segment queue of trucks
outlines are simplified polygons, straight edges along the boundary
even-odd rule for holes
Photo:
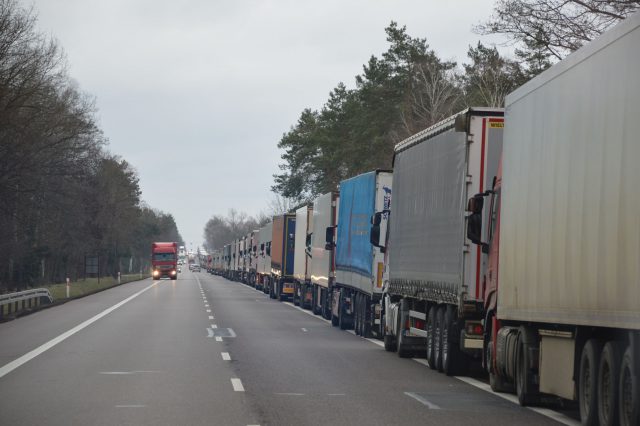
[[[211,255],[210,272],[249,284],[280,300],[289,300],[360,336],[382,338],[385,349],[404,357],[426,357],[429,367],[450,375],[463,374],[473,362],[487,370],[493,391],[514,392],[522,405],[532,405],[556,397],[578,401],[582,424],[640,425],[640,165],[640,14],[636,14],[508,95],[504,108],[469,108],[410,137],[395,146],[392,171],[377,170],[341,181],[337,191],[327,193],[291,212],[277,216],[265,226],[231,242]]]

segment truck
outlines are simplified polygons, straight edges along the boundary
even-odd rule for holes
[[[230,271],[232,259],[232,245],[233,244],[229,243],[224,245],[223,249],[222,262],[222,269],[221,274],[226,278],[230,278]]]
[[[228,276],[227,278],[231,280],[237,280],[238,270],[238,262],[239,258],[238,254],[239,250],[239,239],[233,239],[230,244],[230,258]]]
[[[152,275],[153,279],[158,279],[165,277],[175,280],[177,279],[178,246],[176,242],[153,242],[151,247],[152,261]]]
[[[319,196],[313,201],[312,231],[310,241],[310,250],[311,254],[310,265],[310,280],[312,291],[311,309],[314,314],[320,315],[327,320],[331,319],[331,302],[330,291],[335,281],[335,260],[334,256],[335,248],[335,230],[337,225],[339,193],[335,190]]]
[[[376,170],[341,181],[340,188],[335,262],[336,278],[331,290],[332,324],[343,329],[355,329],[356,334],[368,337],[372,335],[382,338],[381,315],[382,310],[380,304],[383,289],[384,245],[373,245],[370,238],[371,219],[378,213],[381,222],[377,225],[386,229],[391,201],[393,173],[387,170]]]
[[[273,217],[272,237],[270,254],[271,258],[271,277],[269,289],[269,294],[271,298],[276,298],[282,301],[286,299],[292,299],[294,290],[294,280],[293,276],[296,218],[295,214],[288,213],[279,215]]]
[[[273,222],[269,222],[259,229],[259,249],[257,262],[256,281],[256,289],[261,290],[265,293],[268,293],[268,288],[270,287],[271,267],[271,244],[273,228]]]
[[[386,246],[387,267],[383,300],[384,342],[386,351],[396,351],[400,357],[426,356],[429,366],[450,375],[463,373],[471,360],[481,361],[483,334],[483,298],[481,278],[486,264],[486,253],[474,246],[466,236],[466,201],[470,195],[489,189],[497,170],[501,154],[504,122],[503,109],[487,108],[468,108],[404,140],[394,147],[394,179],[388,232],[373,224],[371,235],[373,244]]]
[[[253,287],[256,287],[258,252],[259,239],[260,229],[250,232],[250,238],[248,259],[248,273],[247,284]]]
[[[312,294],[310,282],[310,239],[313,226],[313,204],[302,206],[296,210],[295,252],[293,273],[294,279],[294,286],[293,303],[304,308],[311,306],[311,300]]]
[[[494,185],[473,195],[468,204],[470,216],[467,234],[489,258],[484,280],[485,328],[484,357],[492,388],[497,391],[514,391],[522,405],[536,404],[550,395],[578,401],[582,424],[640,425],[640,213],[640,168],[637,163],[640,155],[640,14],[635,14],[507,96],[502,167]]]

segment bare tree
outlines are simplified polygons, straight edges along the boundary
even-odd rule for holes
[[[482,34],[504,34],[513,41],[524,45],[541,47],[547,51],[550,55],[559,60],[605,31],[640,8],[640,1],[634,0],[498,0],[494,14],[488,21],[476,27],[476,31]]]

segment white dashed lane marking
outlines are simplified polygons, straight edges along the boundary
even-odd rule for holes
[[[223,360],[228,361],[232,360],[231,359],[231,358],[228,352],[222,352],[221,355]]]
[[[239,392],[244,392],[245,390],[240,379],[236,378],[231,378],[231,381],[234,391]]]

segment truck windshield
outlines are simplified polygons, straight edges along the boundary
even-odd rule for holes
[[[171,261],[175,260],[175,254],[173,253],[155,253],[153,257],[154,261]]]

